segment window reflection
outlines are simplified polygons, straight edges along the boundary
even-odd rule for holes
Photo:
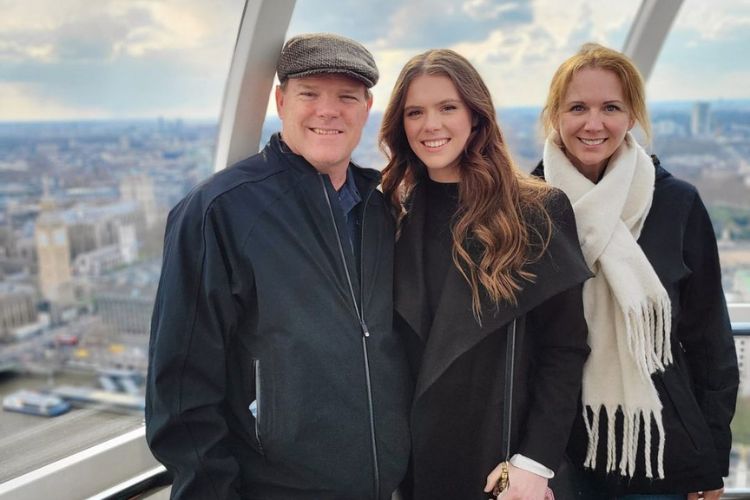
[[[212,173],[218,114],[244,0],[210,2],[162,0],[137,4],[105,0],[93,7],[85,2],[58,3],[42,0],[9,6],[0,25],[0,176],[0,398],[4,402],[0,417],[0,483],[143,424],[143,380],[146,372],[149,324],[161,265],[162,241],[167,212],[190,188]]]
[[[622,47],[638,8],[638,2],[598,2],[590,0],[517,2],[494,0],[455,2],[451,0],[390,0],[365,4],[352,0],[307,0],[297,2],[287,35],[291,36],[308,31],[331,31],[356,39],[372,51],[382,75],[374,90],[373,109],[354,159],[367,167],[382,168],[386,161],[377,148],[376,139],[382,115],[399,72],[406,61],[415,54],[433,48],[451,48],[466,56],[481,73],[491,92],[498,110],[500,123],[515,159],[522,168],[530,171],[541,158],[542,145],[538,128],[538,118],[551,76],[559,64],[587,41],[595,41],[614,47]],[[271,98],[262,143],[280,127]]]
[[[239,0],[211,2],[161,0],[134,7],[114,0],[101,2],[94,13],[88,3],[69,2],[49,8],[41,0],[25,13],[21,2],[8,6],[0,24],[0,275],[0,394],[4,396],[22,389],[57,390],[74,403],[74,409],[51,420],[10,411],[0,412],[0,482],[140,424],[143,418],[131,396],[140,394],[140,377],[144,373],[148,325],[159,269],[165,212],[191,187],[211,173],[217,113],[243,3]],[[517,161],[529,170],[542,155],[537,126],[540,107],[554,68],[587,40],[621,48],[639,2],[541,1],[524,3],[480,0],[459,4],[447,0],[362,2],[351,0],[298,0],[288,35],[311,31],[332,31],[358,39],[373,51],[381,71],[374,108],[354,160],[380,169],[385,162],[375,143],[381,115],[401,65],[413,54],[434,47],[450,47],[467,56],[483,74],[493,93],[503,129]],[[671,171],[697,185],[710,210],[718,236],[728,301],[750,301],[750,169],[750,103],[747,58],[726,54],[744,54],[748,45],[742,29],[750,18],[746,3],[731,1],[718,6],[686,0],[655,68],[649,87],[655,136],[653,148]],[[747,486],[747,456],[750,444],[750,370],[745,340],[737,340],[742,374],[741,398],[734,426],[735,440],[731,486]],[[271,103],[264,140],[280,127]],[[49,446],[61,436],[74,436],[73,445]],[[99,396],[92,402],[81,402],[80,387]],[[43,449],[44,457],[28,458]]]
[[[654,134],[653,149],[670,172],[694,184],[698,188],[709,211],[718,241],[725,295],[729,303],[750,302],[750,170],[747,159],[750,152],[750,60],[743,56],[748,46],[748,33],[743,28],[750,20],[750,6],[745,2],[724,2],[718,10],[695,0],[686,0],[681,8],[656,64],[648,86]],[[750,364],[748,358],[749,337],[734,337],[740,368],[740,391],[736,415],[732,423],[733,439],[730,475],[726,482],[727,488],[748,487],[750,440]]]

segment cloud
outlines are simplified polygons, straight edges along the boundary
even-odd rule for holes
[[[539,0],[532,3],[529,22],[518,22],[495,28],[485,37],[479,40],[467,40],[456,43],[450,47],[469,58],[480,72],[493,93],[496,106],[541,106],[546,96],[549,81],[558,65],[575,53],[582,44],[589,41],[596,41],[618,49],[625,37],[623,32],[635,16],[637,5],[625,2],[609,5],[606,9],[600,6],[601,2],[586,0],[573,0],[563,3],[553,0]]]
[[[356,39],[366,45],[373,43],[384,33],[386,23],[384,21],[404,1],[400,0],[363,1],[359,0],[328,0],[323,4],[317,1],[303,0],[296,2],[288,32],[288,36],[310,32],[329,32],[336,33]]]
[[[750,1],[744,0],[725,0],[719,3],[713,2],[705,2],[694,0],[689,0],[682,6],[672,30],[686,30],[695,34],[700,40],[709,41],[728,39],[733,39],[746,36],[747,30],[750,26]]]
[[[748,87],[750,83],[750,68],[729,69],[716,73],[711,72],[710,78],[696,78],[692,76],[694,72],[686,72],[684,68],[677,65],[662,65],[655,72],[648,85],[648,96],[650,101],[671,101],[680,100],[685,101],[731,99],[748,99]]]
[[[404,3],[387,17],[387,22],[383,23],[383,33],[376,43],[379,48],[412,48],[419,49],[448,47],[460,41],[478,41],[499,29],[513,29],[514,26],[528,24],[532,20],[530,4],[504,0],[467,0],[462,4],[449,0],[413,0]]]
[[[67,0],[63,3],[46,0],[27,0],[25,7],[19,7],[20,2],[0,0],[0,9],[4,14],[0,22],[0,60],[16,60],[24,56],[47,63],[66,61],[99,61],[116,60],[120,57],[141,57],[153,54],[193,50],[200,54],[213,47],[229,33],[232,41],[240,20],[242,2],[235,0],[208,2],[197,0],[133,0],[126,2],[118,0],[100,0],[95,4],[80,0]]]
[[[634,17],[638,6],[635,2],[602,2],[591,0],[573,0],[563,3],[556,0],[517,1],[505,0],[417,0],[377,2],[377,9],[373,10],[371,2],[366,2],[357,10],[349,0],[331,0],[326,4],[334,14],[321,11],[318,2],[298,2],[289,30],[290,35],[306,31],[335,31],[362,41],[374,54],[381,72],[381,80],[375,90],[375,109],[383,110],[397,75],[404,63],[412,56],[429,48],[450,47],[471,59],[500,98],[502,105],[538,105],[545,96],[548,81],[558,64],[571,55],[585,42],[594,40],[619,48],[624,40],[625,31]]]
[[[470,17],[474,19],[496,19],[505,13],[522,10],[523,6],[516,1],[504,2],[499,2],[491,0],[466,0],[462,6],[462,11]]]
[[[328,0],[323,10],[320,3],[308,0],[297,2],[288,33],[292,35],[305,32],[333,32],[354,38],[372,49],[388,49],[411,48],[417,50],[436,47],[445,47],[464,39],[479,40],[495,28],[512,23],[530,21],[530,3],[506,0],[466,0],[462,3],[454,0],[383,0],[376,2],[362,2],[358,0]]]
[[[108,118],[112,115],[106,109],[94,107],[69,106],[69,105],[44,95],[43,90],[30,85],[6,82],[0,82],[0,121],[33,121],[62,120],[74,117],[81,119],[88,119]]]
[[[0,1],[0,9],[4,14],[0,20],[0,83],[4,83],[6,95],[28,106],[30,116],[40,116],[48,105],[51,119],[66,111],[74,119],[78,108],[84,118],[102,110],[109,116],[117,117],[172,114],[182,105],[187,115],[205,111],[210,118],[217,116],[244,3],[238,0],[219,0],[208,2],[201,0],[101,0],[94,4],[84,0],[68,0],[61,2],[30,0],[21,8],[18,2]],[[24,92],[9,90],[11,84],[23,86]]]
[[[116,116],[138,113],[200,112],[217,115],[244,0],[64,0],[0,0],[0,84],[4,86],[4,104],[8,102],[8,85],[19,86],[14,99],[27,105],[32,116],[40,115],[36,108],[50,107],[50,116],[78,109],[85,115],[101,112]],[[298,0],[287,35],[312,31],[332,31],[360,40],[373,51],[381,71],[381,81],[375,89],[375,109],[384,109],[397,75],[404,63],[416,53],[435,47],[450,47],[469,57],[486,80],[499,106],[540,105],[546,94],[548,82],[556,67],[587,41],[594,40],[621,49],[639,2],[532,0],[382,0],[374,3],[357,0]],[[686,0],[655,69],[655,76],[669,74],[669,85],[677,85],[682,93],[691,88],[712,90],[714,95],[735,95],[750,86],[743,71],[747,64],[739,55],[747,51],[750,4],[747,0],[725,0],[714,4]],[[667,95],[666,84],[655,83],[653,97]],[[721,90],[719,85],[733,84],[733,88]]]

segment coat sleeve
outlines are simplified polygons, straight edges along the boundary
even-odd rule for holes
[[[583,366],[590,350],[586,342],[587,328],[583,313],[582,284],[578,284],[552,297],[532,310],[527,316],[527,337],[533,336],[534,361],[535,369],[533,374],[531,400],[523,438],[518,452],[556,471],[562,460],[570,431],[577,409],[582,380]]]
[[[167,224],[163,265],[152,319],[146,401],[146,436],[153,454],[173,474],[172,498],[230,499],[239,498],[239,466],[227,447],[228,429],[222,410],[226,387],[226,340],[236,323],[228,269],[221,243],[221,230],[212,219],[211,209],[204,211],[199,201],[186,199],[171,212]]]
[[[728,475],[730,449],[732,442],[730,423],[734,414],[739,381],[738,365],[732,332],[721,281],[721,272],[716,241],[709,216],[699,196],[696,192],[685,227],[683,251],[684,261],[690,272],[680,285],[680,314],[676,330],[677,337],[685,354],[693,383],[697,402],[712,433],[722,474]]]
[[[584,315],[582,294],[583,284],[591,275],[581,253],[573,210],[566,196],[560,190],[555,190],[548,199],[546,209],[553,221],[554,231],[544,256],[548,261],[545,273],[539,276],[536,286],[541,287],[556,285],[561,291],[546,299],[527,313],[526,338],[532,350],[532,363],[530,403],[519,453],[556,471],[561,463],[578,406],[584,363],[590,351],[587,341],[588,329]]]

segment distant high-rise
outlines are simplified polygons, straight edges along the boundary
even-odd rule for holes
[[[709,135],[711,131],[710,114],[710,103],[706,102],[696,102],[693,106],[691,118],[691,134],[696,137]]]

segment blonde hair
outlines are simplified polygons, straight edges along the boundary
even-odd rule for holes
[[[649,141],[651,137],[651,128],[646,103],[643,78],[632,60],[620,52],[595,43],[585,43],[577,53],[562,63],[555,73],[551,81],[547,98],[541,117],[543,127],[546,135],[557,129],[562,105],[572,79],[577,72],[586,68],[597,68],[614,72],[621,84],[626,106],[633,119],[640,125]]]

